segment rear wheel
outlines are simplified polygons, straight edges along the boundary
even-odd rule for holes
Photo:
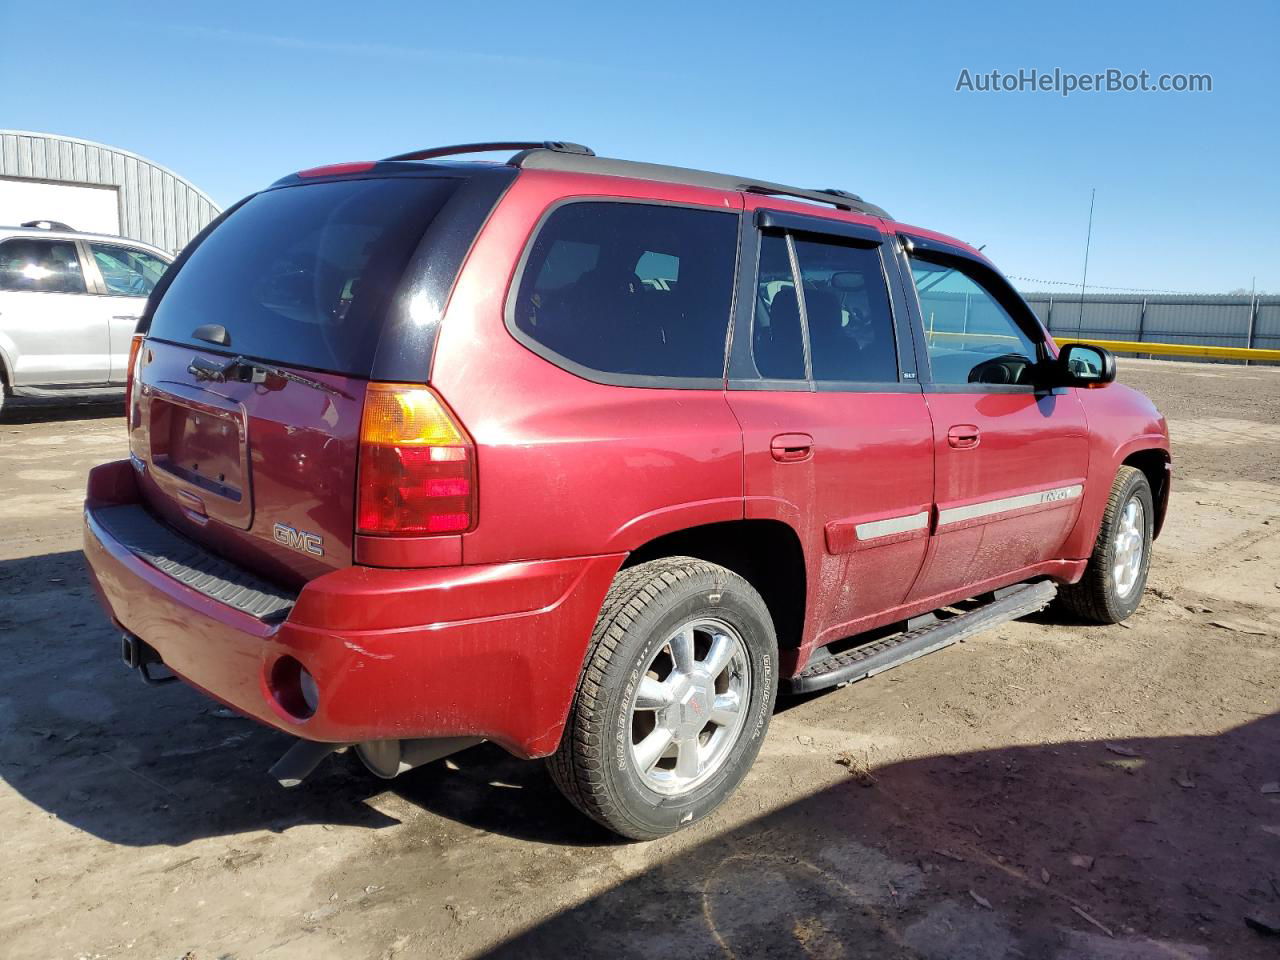
[[[1137,609],[1144,591],[1149,568],[1153,530],[1154,511],[1151,487],[1145,475],[1133,467],[1121,467],[1116,475],[1095,546],[1084,575],[1079,583],[1064,587],[1059,595],[1065,607],[1081,617],[1100,623],[1117,623],[1127,618]]]
[[[589,816],[621,835],[635,839],[653,839],[711,813],[737,786],[756,757],[770,719],[776,695],[776,640],[771,617],[761,597],[746,581],[722,567],[697,559],[678,557],[652,561],[620,572],[611,588],[593,634],[592,645],[561,745],[548,764],[553,778],[566,797]]]

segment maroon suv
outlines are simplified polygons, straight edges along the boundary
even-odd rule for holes
[[[576,806],[622,835],[649,839],[708,814],[739,784],[760,747],[778,691],[810,691],[867,677],[1060,597],[1077,615],[1116,623],[1137,608],[1168,498],[1170,461],[1165,421],[1143,395],[1114,383],[1115,359],[1093,345],[1058,348],[1024,302],[983,255],[957,240],[901,223],[853,194],[599,157],[579,145],[517,143],[444,148],[301,171],[236,204],[192,242],[155,290],[136,339],[128,408],[129,459],[97,467],[89,477],[84,551],[129,663],[150,680],[159,665],[229,706],[299,738],[273,770],[284,783],[297,782],[330,752],[351,745],[374,772],[386,777],[488,738],[519,757],[549,757],[552,776]],[[479,148],[519,150],[504,164],[442,160]],[[972,597],[964,614],[940,610]]]

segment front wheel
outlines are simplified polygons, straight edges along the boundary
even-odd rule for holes
[[[1091,558],[1080,582],[1063,588],[1059,595],[1064,605],[1078,616],[1100,623],[1111,624],[1125,620],[1137,609],[1144,591],[1149,568],[1153,535],[1154,509],[1151,487],[1145,475],[1138,469],[1122,466],[1116,476]]]
[[[571,803],[608,828],[631,839],[654,839],[710,813],[736,788],[755,759],[769,723],[776,696],[777,643],[771,616],[761,597],[744,579],[722,567],[692,558],[678,557],[653,561],[620,571],[605,600],[561,745],[548,764],[553,779]]]

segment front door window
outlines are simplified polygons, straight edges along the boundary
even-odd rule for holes
[[[913,257],[911,267],[920,301],[926,341],[934,382],[941,384],[983,384],[1032,385],[1033,370],[1038,358],[1036,345],[995,297],[975,279],[958,267]]]

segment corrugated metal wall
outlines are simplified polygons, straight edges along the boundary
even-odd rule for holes
[[[113,186],[119,189],[121,234],[176,253],[221,211],[205,193],[175,174],[132,153],[96,143],[56,135],[0,130],[0,176],[48,181]]]
[[[1280,296],[1190,295],[1086,295],[1082,301],[1079,296],[1026,293],[1024,298],[1053,334],[1069,334],[1103,339],[1266,348],[1280,348]]]

